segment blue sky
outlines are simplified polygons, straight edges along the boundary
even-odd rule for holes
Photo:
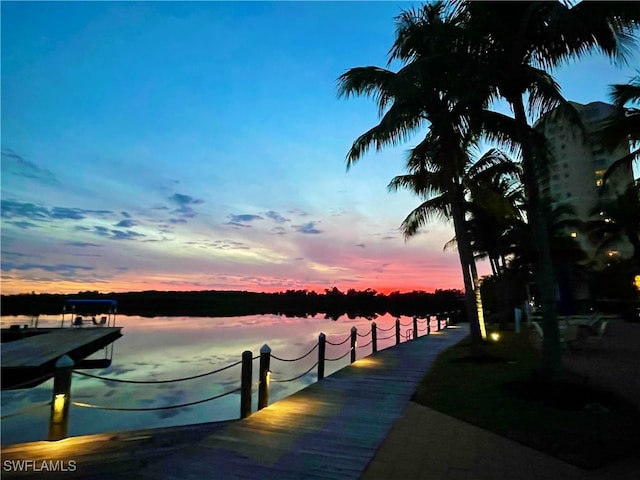
[[[337,99],[336,78],[352,66],[383,65],[394,35],[394,16],[415,2],[139,2],[2,2],[2,293],[149,290],[234,289],[269,291],[296,288],[376,288],[382,290],[457,288],[462,286],[456,252],[442,252],[443,244],[453,236],[450,225],[434,224],[406,243],[396,229],[418,200],[408,193],[387,193],[386,186],[393,176],[402,173],[404,151],[415,142],[366,156],[347,173],[345,156],[353,140],[377,122],[377,108],[369,98]],[[576,102],[607,101],[609,83],[625,83],[634,73],[633,68],[616,68],[607,59],[596,57],[555,72],[567,98]]]

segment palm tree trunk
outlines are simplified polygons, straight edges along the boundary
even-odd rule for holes
[[[478,323],[480,331],[481,337],[484,341],[487,338],[486,327],[484,319],[483,305],[482,301],[481,290],[481,283],[479,279],[476,265],[475,260],[472,255],[470,267],[471,276],[474,287],[474,299],[476,310],[478,317]]]
[[[556,285],[550,251],[548,228],[546,213],[540,200],[539,182],[541,169],[539,163],[539,159],[534,153],[529,132],[529,127],[525,112],[522,96],[517,96],[510,102],[513,108],[521,144],[526,195],[528,200],[528,214],[533,242],[536,250],[536,279],[541,297],[541,303],[543,310],[543,351],[541,367],[541,375],[548,381],[558,381],[562,379],[563,375],[562,354],[555,296]]]
[[[453,221],[455,234],[457,239],[459,256],[462,269],[465,292],[465,304],[470,325],[471,337],[471,355],[475,357],[481,356],[483,352],[482,343],[482,338],[475,298],[475,291],[470,269],[471,262],[473,261],[473,257],[468,236],[466,230],[466,225],[463,206],[461,199],[460,185],[455,185],[449,193]]]

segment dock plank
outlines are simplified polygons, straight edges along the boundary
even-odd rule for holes
[[[35,442],[2,448],[2,460],[22,459],[45,460],[75,460],[78,468],[73,472],[49,473],[52,478],[132,479],[137,480],[222,478],[227,479],[319,479],[330,480],[359,478],[394,423],[399,418],[428,367],[441,351],[459,341],[468,334],[468,327],[449,328],[438,335],[427,336],[386,349],[359,361],[242,420],[198,425],[76,437],[57,442]],[[36,478],[38,474],[33,472],[22,473],[5,471],[2,478]]]

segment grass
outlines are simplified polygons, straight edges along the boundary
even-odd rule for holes
[[[588,386],[566,373],[564,381],[556,384],[543,383],[538,377],[539,355],[528,342],[526,333],[500,332],[500,341],[486,343],[485,355],[479,359],[470,359],[468,339],[442,353],[419,385],[413,397],[416,402],[557,457],[583,468],[597,468],[613,463],[634,453],[640,441],[640,410],[613,394]]]

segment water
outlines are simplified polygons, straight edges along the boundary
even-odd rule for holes
[[[250,350],[257,357],[263,344],[268,344],[274,355],[284,359],[297,358],[310,351],[316,343],[320,332],[325,333],[329,342],[338,343],[346,339],[354,325],[360,335],[370,334],[371,322],[364,318],[349,319],[345,315],[337,321],[328,320],[321,316],[303,318],[272,315],[254,315],[238,317],[143,317],[118,315],[116,324],[123,327],[123,336],[113,344],[113,363],[106,369],[85,371],[96,375],[131,380],[166,380],[201,374],[238,362],[244,350]],[[241,367],[238,365],[217,374],[183,382],[152,385],[141,385],[110,382],[73,374],[71,400],[92,405],[122,408],[143,408],[175,405],[201,400],[239,388]],[[72,405],[70,411],[69,436],[237,419],[240,411],[240,392],[216,400],[188,407],[147,412],[108,411]],[[1,392],[1,445],[47,439],[53,379],[35,388]],[[269,399],[271,403],[294,393],[317,380],[317,368],[297,380],[283,383],[274,381],[291,379],[303,373],[317,361],[317,350],[298,362],[271,361],[272,380]],[[379,351],[395,344],[394,328],[396,318],[386,314],[377,318]],[[340,358],[349,348],[349,341],[339,346],[326,345],[326,358]],[[371,345],[365,346],[372,338],[368,335],[358,339],[357,359],[371,354]],[[59,327],[61,316],[40,316],[39,327]],[[325,375],[329,375],[350,362],[348,354],[342,361],[326,362]],[[29,324],[30,317],[1,317],[2,328],[8,328],[12,323]],[[256,408],[258,364],[258,359],[254,363],[253,412]],[[401,316],[403,340],[411,322],[410,318]],[[89,358],[104,358],[110,351],[101,350]]]

